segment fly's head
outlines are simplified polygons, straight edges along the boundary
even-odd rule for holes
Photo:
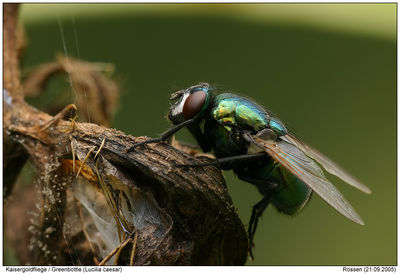
[[[200,84],[191,87],[187,89],[181,90],[174,92],[171,96],[171,101],[176,101],[171,106],[168,117],[171,122],[176,125],[190,119],[200,119],[206,112],[211,101],[212,93],[210,85],[207,83],[198,83]]]

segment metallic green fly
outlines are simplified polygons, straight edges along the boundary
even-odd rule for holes
[[[354,222],[363,225],[363,221],[353,208],[335,187],[328,181],[318,163],[328,172],[336,176],[356,188],[366,193],[371,193],[369,188],[355,179],[348,173],[328,158],[290,134],[283,123],[276,117],[251,100],[231,93],[215,94],[212,87],[206,83],[201,83],[187,89],[178,91],[171,95],[171,101],[177,101],[171,106],[168,118],[175,125],[158,138],[150,139],[135,145],[127,151],[132,151],[136,147],[147,143],[163,141],[170,137],[181,128],[187,127],[204,152],[213,151],[217,159],[214,164],[223,169],[232,169],[239,179],[255,185],[263,196],[261,201],[254,205],[248,229],[249,240],[252,246],[258,221],[268,204],[272,204],[278,211],[291,215],[300,212],[308,201],[313,191],[340,213]]]

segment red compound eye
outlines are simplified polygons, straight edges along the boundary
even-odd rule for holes
[[[190,119],[194,117],[199,113],[203,106],[207,95],[206,92],[202,91],[197,91],[189,95],[185,101],[183,108],[183,114],[186,119]]]

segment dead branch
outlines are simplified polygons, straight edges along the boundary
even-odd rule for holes
[[[127,148],[146,137],[133,137],[116,130],[89,123],[78,123],[72,119],[75,115],[75,107],[71,104],[54,117],[27,105],[23,99],[23,89],[20,82],[15,33],[18,6],[5,3],[4,8],[4,98],[4,125],[5,147],[16,147],[19,152],[14,156],[11,149],[4,150],[5,167],[10,167],[7,185],[12,188],[21,167],[29,156],[36,169],[37,176],[34,183],[37,193],[36,206],[38,210],[29,227],[30,237],[26,237],[28,230],[26,222],[17,227],[22,230],[11,236],[10,241],[16,245],[29,238],[29,252],[19,257],[22,264],[43,264],[62,265],[75,264],[88,265],[97,264],[106,257],[109,263],[129,265],[241,265],[245,263],[249,249],[247,237],[242,223],[237,215],[220,171],[212,166],[177,168],[176,165],[192,165],[204,161],[164,143],[150,144],[127,154]],[[15,218],[26,218],[22,216],[9,216],[10,208],[5,204],[6,232],[16,223]]]
[[[40,65],[35,68],[30,70],[23,84],[23,89],[24,95],[28,97],[39,96],[44,90],[49,80],[54,76],[58,74],[66,74],[67,78],[72,86],[76,104],[78,109],[78,116],[85,121],[108,126],[115,109],[117,101],[117,85],[104,74],[110,75],[114,69],[111,64],[99,63],[91,63],[69,58],[59,55],[55,62]],[[55,113],[61,110],[60,106],[65,106],[65,100],[52,103],[52,108],[57,108],[48,110]]]

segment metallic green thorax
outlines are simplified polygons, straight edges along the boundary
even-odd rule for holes
[[[211,111],[213,118],[220,122],[224,125],[226,129],[230,131],[232,125],[243,129],[247,129],[257,131],[267,128],[270,120],[270,118],[267,112],[253,102],[251,102],[245,98],[235,95],[227,93],[223,93],[215,97],[213,107]]]
[[[254,134],[266,128],[272,129],[279,136],[287,134],[285,126],[276,118],[271,116],[265,109],[246,98],[227,93],[217,95],[213,98],[210,109],[209,114],[205,116],[204,134],[212,145],[216,157],[221,158],[248,153],[247,149],[248,143],[240,138],[240,134],[234,133],[246,130]],[[257,184],[259,191],[264,195],[268,195],[268,183],[273,182],[279,184],[279,189],[272,195],[271,202],[278,210],[289,214],[293,214],[299,211],[307,202],[311,194],[311,190],[300,180],[274,161],[267,154],[265,159],[248,165],[239,165],[233,168],[234,172],[240,177],[244,177],[259,180],[265,182],[265,184]]]

